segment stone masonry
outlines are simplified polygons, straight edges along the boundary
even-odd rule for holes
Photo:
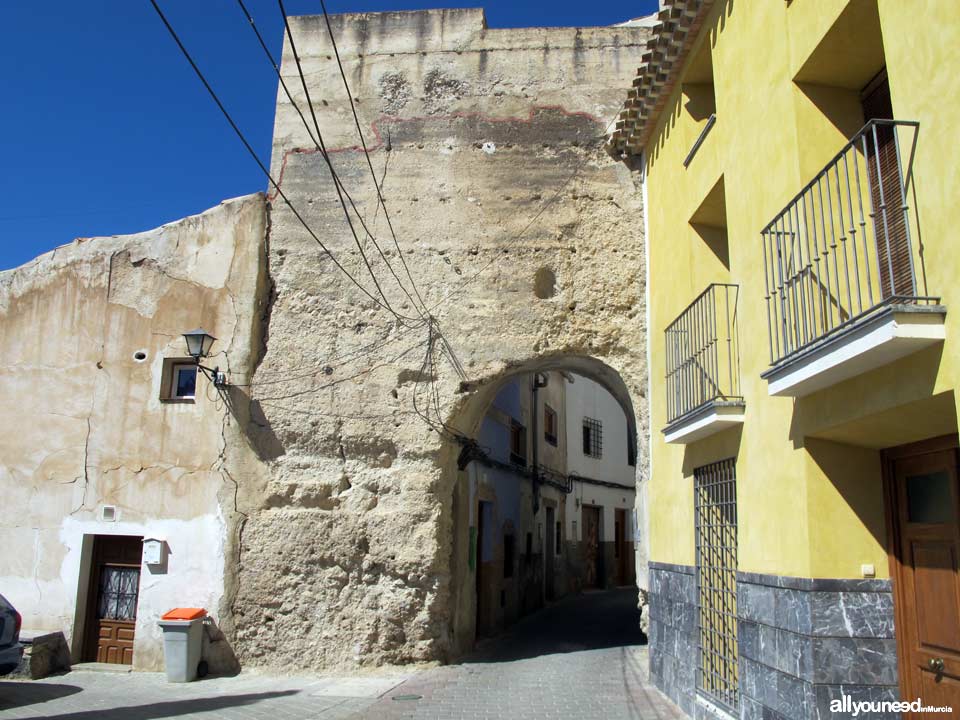
[[[369,292],[406,319],[400,320],[365,296],[332,262],[277,195],[271,192],[268,265],[272,285],[262,360],[244,390],[251,417],[249,433],[258,461],[237,467],[239,519],[231,534],[238,570],[227,578],[234,623],[226,629],[244,663],[307,670],[449,659],[473,644],[474,601],[467,562],[468,505],[452,432],[472,437],[499,382],[514,374],[550,366],[580,372],[606,385],[634,419],[639,442],[638,481],[644,479],[647,440],[643,228],[638,173],[603,153],[603,135],[640,60],[650,30],[626,27],[499,30],[486,29],[482,9],[333,16],[331,21],[352,95],[347,97],[322,16],[291,18],[291,27],[329,158],[381,247],[382,255],[358,224],[358,244],[348,230],[326,163],[282,89],[278,97],[272,168],[285,194],[340,262]],[[419,294],[413,291],[378,202],[349,104],[353,103],[400,247]],[[311,123],[288,37],[283,54],[283,77]],[[361,248],[387,299],[380,297],[366,268]],[[428,406],[433,428],[418,417]]]

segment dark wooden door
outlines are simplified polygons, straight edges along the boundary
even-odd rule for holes
[[[598,507],[582,507],[584,551],[584,585],[589,588],[596,588],[601,586],[600,567],[600,511]]]
[[[554,574],[555,570],[556,553],[555,538],[555,510],[551,507],[546,508],[545,556],[544,560],[545,576],[545,596],[548,601],[552,601],[555,597],[555,578]]]
[[[628,581],[626,545],[625,540],[626,513],[624,509],[615,509],[615,531],[614,550],[617,576],[616,583],[619,586],[626,585]]]
[[[884,299],[896,296],[915,296],[911,271],[910,248],[904,207],[903,184],[896,142],[895,129],[888,125],[880,125],[866,135],[866,161],[868,166],[881,291]],[[864,89],[861,99],[865,122],[876,119],[894,119],[888,81],[885,71],[880,74]]]
[[[86,634],[85,659],[114,664],[132,664],[142,551],[142,538],[127,536],[97,536],[94,541],[90,599],[88,603],[88,622]]]
[[[960,707],[960,574],[957,567],[960,554],[960,490],[958,480],[956,447],[921,454],[896,457],[887,468],[893,484],[891,493],[895,510],[891,519],[895,521],[893,569],[897,610],[902,699],[910,701],[920,698],[924,705]]]

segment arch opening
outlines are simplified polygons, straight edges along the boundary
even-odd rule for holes
[[[594,357],[565,355],[532,359],[491,377],[460,387],[463,394],[448,421],[459,437],[445,441],[441,457],[442,474],[451,493],[451,626],[454,656],[468,652],[479,638],[497,635],[522,618],[557,603],[582,602],[585,591],[597,591],[596,607],[627,600],[636,616],[622,638],[625,645],[643,638],[636,598],[638,571],[645,562],[645,524],[639,472],[637,420],[630,392],[617,371]]]

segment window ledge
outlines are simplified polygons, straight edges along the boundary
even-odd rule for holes
[[[195,398],[184,398],[173,397],[169,398],[160,398],[160,402],[166,404],[195,404],[196,401]]]
[[[665,442],[675,444],[688,444],[709,436],[736,425],[743,423],[745,414],[745,404],[742,399],[730,400],[717,399],[708,402],[689,412],[667,425],[663,430]]]
[[[802,397],[887,364],[927,347],[945,340],[944,320],[946,313],[945,306],[889,305],[857,322],[831,334],[809,348],[788,358],[764,372],[761,377],[768,381],[768,391],[771,396]]]

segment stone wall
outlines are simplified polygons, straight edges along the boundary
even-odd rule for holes
[[[251,456],[242,393],[260,351],[260,300],[265,297],[265,198],[259,194],[227,201],[210,210],[136,235],[77,239],[0,276],[0,424],[9,430],[0,437],[0,496],[11,510],[0,517],[0,589],[23,614],[24,631],[36,635],[63,632],[76,662],[91,659],[83,644],[92,579],[91,558],[95,536],[116,535],[162,539],[168,557],[161,565],[142,565],[132,661],[136,669],[159,670],[163,665],[162,637],[155,620],[173,606],[201,606],[218,618],[230,613],[229,590],[234,562],[229,546],[237,513],[231,468],[243,467]],[[200,326],[219,338],[207,363],[226,371],[233,386],[222,396],[203,376],[198,377],[196,398],[171,400],[163,390],[167,361],[186,356],[182,333]],[[211,671],[225,668],[211,659]]]
[[[772,717],[795,720],[831,717],[830,702],[845,693],[855,701],[890,701],[899,699],[892,591],[890,580],[854,580],[797,578],[738,572],[738,636],[740,655],[741,717],[747,720]]]
[[[648,592],[649,612],[648,632],[650,673],[651,681],[687,713],[692,717],[695,710],[695,689],[698,643],[695,568],[688,566],[649,562],[650,583]]]
[[[284,191],[320,239],[370,293],[408,319],[400,320],[363,294],[332,262],[276,194],[271,195],[269,268],[273,286],[265,353],[252,383],[252,431],[265,471],[240,473],[240,503],[245,516],[234,607],[239,651],[247,663],[286,668],[327,668],[446,659],[471,647],[476,614],[468,564],[470,503],[451,430],[472,438],[492,398],[491,390],[513,375],[550,366],[582,373],[609,388],[633,419],[640,444],[639,480],[643,478],[646,453],[644,266],[639,177],[602,151],[602,137],[645,50],[646,28],[487,30],[481,9],[334,16],[332,22],[353,98],[345,94],[322,17],[291,18],[292,29],[330,159],[383,249],[382,255],[359,227],[359,248],[346,225],[327,166],[282,90],[278,98],[272,168]],[[424,304],[414,292],[385,222],[350,111],[355,107],[401,250]],[[283,75],[310,122],[288,41],[283,52]],[[420,317],[426,307],[450,351],[435,346],[427,363],[428,338],[437,337]],[[361,247],[384,292],[382,299],[367,271]],[[433,427],[419,418],[428,398]],[[456,354],[462,373],[447,358]]]

